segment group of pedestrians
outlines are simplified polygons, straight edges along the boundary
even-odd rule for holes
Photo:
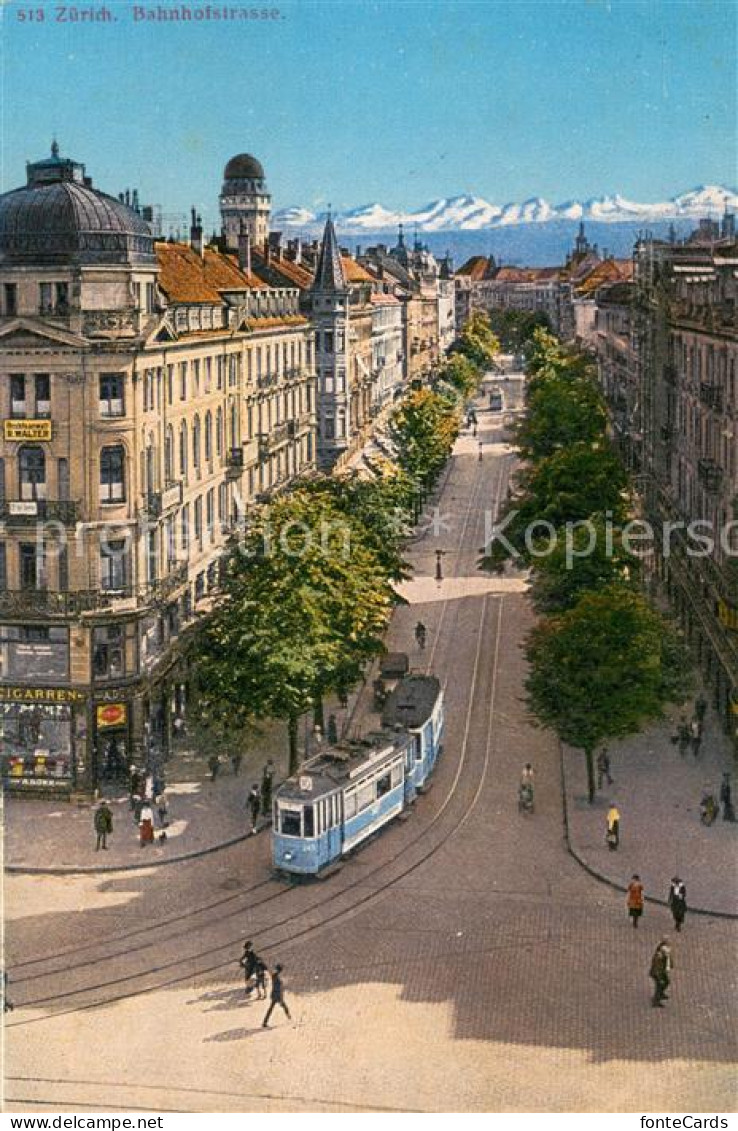
[[[254,783],[249,792],[247,799],[247,807],[249,812],[251,824],[251,835],[255,835],[258,830],[258,822],[261,814],[268,822],[271,814],[272,805],[274,770],[273,760],[269,758],[263,769],[262,774],[261,785]]]
[[[670,983],[673,966],[673,957],[669,939],[664,936],[657,946],[652,956],[649,968],[649,974],[654,984],[652,1007],[663,1007],[664,1000],[668,1000],[667,990]],[[686,883],[678,876],[674,876],[671,882],[667,900],[677,932],[681,932],[687,912],[687,904]],[[633,874],[627,890],[626,905],[634,930],[638,928],[639,921],[643,913],[645,900],[644,886],[638,874]]]
[[[292,1019],[284,997],[282,976],[283,968],[281,964],[276,964],[270,972],[266,963],[254,950],[252,940],[247,940],[244,944],[244,949],[239,962],[244,972],[244,991],[246,999],[250,1001],[252,993],[256,993],[256,1000],[267,1000],[267,976],[270,981],[270,1003],[262,1024],[264,1028],[269,1027],[269,1021],[276,1006],[280,1006],[288,1019]]]
[[[138,827],[140,847],[144,847],[154,842],[156,838],[154,808],[158,815],[160,829],[159,840],[166,840],[166,830],[169,825],[169,806],[162,782],[157,782],[152,772],[145,773],[139,770],[134,764],[129,767],[129,801],[134,823]],[[96,838],[95,851],[108,850],[108,838],[113,832],[113,813],[108,799],[102,799],[93,813],[93,827]]]

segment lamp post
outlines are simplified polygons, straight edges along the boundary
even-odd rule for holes
[[[436,581],[440,583],[443,579],[442,564],[442,558],[445,552],[440,549],[435,550],[436,558],[436,562],[435,577]]]

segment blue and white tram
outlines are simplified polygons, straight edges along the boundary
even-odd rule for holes
[[[382,732],[370,735],[361,742],[340,744],[329,748],[305,764],[297,775],[285,781],[275,794],[272,841],[274,867],[282,871],[306,875],[315,874],[347,853],[399,814],[404,806],[405,767],[412,738],[406,733]]]
[[[405,789],[406,801],[412,801],[417,793],[424,790],[441,752],[445,720],[443,692],[437,677],[421,675],[409,675],[399,682],[390,694],[382,711],[382,725],[394,729],[401,727],[409,732],[414,738],[411,760],[406,769],[406,782]]]
[[[440,752],[444,724],[443,693],[436,677],[406,676],[388,698],[383,714],[384,730],[369,734],[362,742],[345,742],[327,748],[304,765],[298,774],[285,781],[275,794],[272,839],[273,864],[279,871],[299,875],[315,875],[340,859],[398,815],[425,785]]]

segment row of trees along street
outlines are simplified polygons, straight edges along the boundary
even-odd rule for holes
[[[527,640],[527,655],[530,667],[526,685],[528,705],[539,724],[554,730],[562,741],[585,752],[590,803],[595,797],[594,757],[600,744],[636,732],[647,722],[661,717],[666,703],[683,701],[688,692],[690,664],[678,630],[643,594],[641,560],[631,549],[641,531],[627,526],[635,516],[635,498],[626,473],[609,440],[606,409],[591,361],[576,349],[565,347],[546,329],[537,328],[527,344],[525,412],[514,435],[524,463],[499,521],[508,545],[498,538],[486,549],[481,566],[499,573],[513,564],[531,569],[531,595],[541,618]]]
[[[401,601],[393,585],[409,575],[402,551],[425,493],[431,489],[448,458],[457,435],[465,402],[475,393],[499,346],[484,316],[474,315],[462,332],[451,356],[442,363],[430,386],[412,388],[396,405],[387,429],[396,459],[374,460],[375,478],[367,480],[350,473],[305,479],[266,506],[255,508],[223,561],[219,587],[212,610],[192,637],[189,655],[197,699],[195,709],[199,741],[217,750],[233,750],[266,718],[287,722],[290,773],[299,765],[299,718],[311,711],[317,724],[323,726],[323,702],[332,693],[344,698],[361,677],[367,664],[384,650],[383,640],[393,608]]]

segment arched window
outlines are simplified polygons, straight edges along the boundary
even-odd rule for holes
[[[193,468],[198,472],[200,468],[201,450],[201,429],[200,418],[196,414],[193,424],[192,440]]]
[[[210,463],[212,459],[212,415],[210,411],[208,411],[205,416],[204,435],[204,452],[206,462]]]
[[[222,456],[223,450],[223,417],[222,408],[218,407],[216,417],[216,431],[215,435],[216,453],[218,457]]]
[[[46,480],[45,457],[44,451],[42,447],[29,445],[21,447],[18,454],[20,493],[22,500],[44,500],[46,496]]]
[[[179,464],[180,476],[185,480],[187,476],[188,460],[188,434],[187,425],[184,420],[180,425],[179,438]]]
[[[172,426],[170,424],[166,430],[164,454],[164,468],[166,485],[174,481],[174,434]]]
[[[103,448],[100,455],[100,499],[101,503],[120,502],[125,500],[125,452],[122,444]]]

